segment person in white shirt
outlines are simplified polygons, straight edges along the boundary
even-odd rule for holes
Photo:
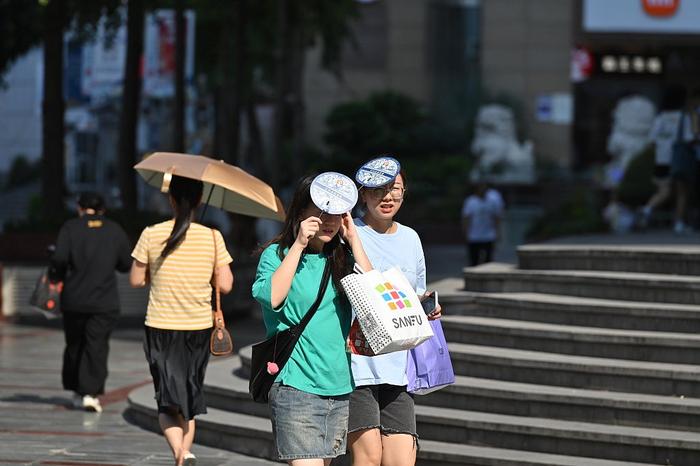
[[[413,395],[407,392],[408,379],[406,374],[408,351],[404,350],[370,357],[352,354],[351,364],[355,388],[349,398],[348,443],[353,466],[369,466],[392,465],[411,466],[415,464],[418,447],[418,438]],[[385,271],[392,267],[399,267],[419,296],[426,294],[426,269],[422,244],[415,230],[394,220],[395,216],[402,207],[407,186],[406,173],[402,171],[385,185],[374,188],[363,187],[359,192],[366,211],[362,217],[354,220],[358,235],[369,259],[376,270]],[[428,316],[429,321],[442,317],[439,304]]]
[[[471,267],[492,261],[494,246],[500,235],[500,224],[504,207],[504,202],[499,192],[491,188],[484,182],[480,182],[475,187],[474,193],[466,198],[463,204],[461,215],[462,219],[462,228],[467,247],[467,252]]]
[[[642,217],[640,222],[643,227],[647,225],[653,211],[667,201],[671,196],[674,186],[674,181],[671,176],[671,167],[674,143],[680,138],[687,142],[692,141],[692,131],[689,122],[689,118],[683,118],[686,92],[683,87],[673,86],[666,90],[662,103],[660,112],[655,118],[650,132],[649,139],[655,146],[655,164],[653,176],[653,180],[658,189],[641,210]],[[676,206],[674,232],[683,233],[687,228],[684,221],[687,192],[687,186],[684,180],[676,179]]]

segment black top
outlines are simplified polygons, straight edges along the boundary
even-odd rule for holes
[[[55,252],[51,259],[50,276],[52,280],[64,280],[64,286],[61,298],[61,306],[64,310],[76,312],[101,313],[119,311],[119,299],[115,270],[126,273],[130,268],[131,263],[130,250],[130,243],[123,229],[116,223],[100,215],[87,215],[69,220],[62,227],[58,236]]]

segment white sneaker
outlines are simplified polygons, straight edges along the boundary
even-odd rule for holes
[[[184,455],[183,460],[183,466],[196,466],[197,462],[195,455],[190,452],[189,452]]]
[[[86,411],[90,411],[98,413],[102,413],[102,408],[99,400],[97,397],[93,397],[89,395],[85,395],[82,399],[82,406]]]

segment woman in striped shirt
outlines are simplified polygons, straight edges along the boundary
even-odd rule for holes
[[[197,460],[190,451],[195,433],[195,415],[207,413],[202,390],[205,372],[209,357],[209,340],[213,322],[211,302],[212,285],[217,281],[222,294],[230,293],[233,283],[233,276],[229,265],[232,261],[220,232],[193,222],[194,213],[201,200],[203,188],[202,182],[173,175],[169,191],[170,202],[175,214],[174,219],[146,227],[132,253],[133,261],[130,278],[131,285],[139,288],[151,284],[145,324],[144,349],[153,379],[161,429],[171,449],[177,465],[194,466]]]

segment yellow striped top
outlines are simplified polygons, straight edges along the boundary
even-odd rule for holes
[[[159,257],[174,226],[174,220],[169,220],[144,229],[132,253],[134,259],[147,265],[150,278],[150,289],[148,306],[145,322],[146,326],[162,329],[181,330],[199,330],[212,327],[211,283],[214,267],[214,237],[211,229],[196,223],[191,224],[179,245],[165,258]],[[220,232],[215,231],[217,253],[216,268],[232,262]]]

